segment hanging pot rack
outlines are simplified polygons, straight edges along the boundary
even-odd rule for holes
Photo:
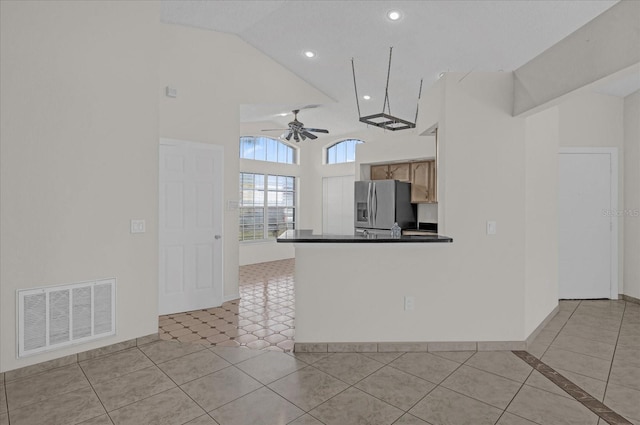
[[[360,122],[382,128],[387,130],[394,131],[416,128],[418,113],[419,103],[421,95],[423,80],[420,80],[420,86],[418,94],[418,99],[414,121],[412,122],[391,115],[391,111],[389,97],[389,85],[393,47],[390,47],[388,69],[385,90],[385,94],[382,112],[375,114],[362,117],[361,113],[357,88],[354,59],[351,59],[352,70],[357,109]]]

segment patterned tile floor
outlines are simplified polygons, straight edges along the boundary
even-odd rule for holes
[[[160,338],[164,340],[176,340],[182,342],[192,342],[222,346],[245,346],[249,348],[282,351],[289,351],[293,350],[294,320],[294,293],[293,282],[294,260],[290,259],[240,267],[239,276],[240,299],[224,303],[221,307],[162,316],[159,320]]]
[[[123,350],[44,371],[40,367],[0,375],[0,425],[323,425],[605,425],[604,421],[512,352],[310,353],[289,353],[158,340],[139,344]],[[629,421],[613,423],[640,423],[640,305],[619,301],[568,301],[560,303],[560,311],[538,336],[529,352]]]

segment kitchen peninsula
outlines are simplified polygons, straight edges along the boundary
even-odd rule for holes
[[[295,294],[296,300],[295,337],[295,351],[442,351],[504,349],[526,349],[526,338],[517,330],[517,318],[521,311],[516,303],[503,304],[499,300],[501,296],[487,292],[487,286],[473,279],[460,284],[459,274],[466,273],[467,261],[452,262],[453,251],[460,250],[450,237],[439,235],[402,236],[398,240],[385,235],[330,235],[314,234],[308,230],[290,230],[278,238],[278,243],[293,243],[295,247]],[[497,305],[492,310],[481,304],[493,300]],[[457,258],[463,259],[476,254],[468,252]]]

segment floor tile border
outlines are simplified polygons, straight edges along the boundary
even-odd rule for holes
[[[128,349],[143,345],[159,340],[159,335],[157,333],[119,342],[102,347],[42,362],[9,371],[2,372],[3,380],[7,382],[21,379],[62,367],[71,365],[79,362],[104,356]]]
[[[572,382],[536,357],[525,351],[511,351],[517,356],[532,367],[537,371],[567,393],[573,398],[608,423],[614,425],[633,425],[633,424],[592,396],[580,387]]]
[[[355,352],[365,353],[418,352],[462,351],[505,351],[522,350],[526,349],[526,341],[448,341],[442,342],[435,341],[431,342],[352,342],[330,343],[321,342],[317,343],[303,343],[295,342],[293,351],[296,353],[314,353]]]

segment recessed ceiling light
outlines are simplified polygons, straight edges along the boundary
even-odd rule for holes
[[[364,95],[363,98],[365,100],[370,100],[371,98],[372,97],[368,95]]]
[[[308,50],[306,52],[305,50],[303,54],[308,58],[312,58],[316,56],[316,53],[312,51]]]
[[[438,78],[442,78],[445,74],[445,72],[442,72],[438,74]]]
[[[399,20],[402,16],[402,14],[397,10],[392,10],[387,13],[387,16],[390,20],[395,21]]]

